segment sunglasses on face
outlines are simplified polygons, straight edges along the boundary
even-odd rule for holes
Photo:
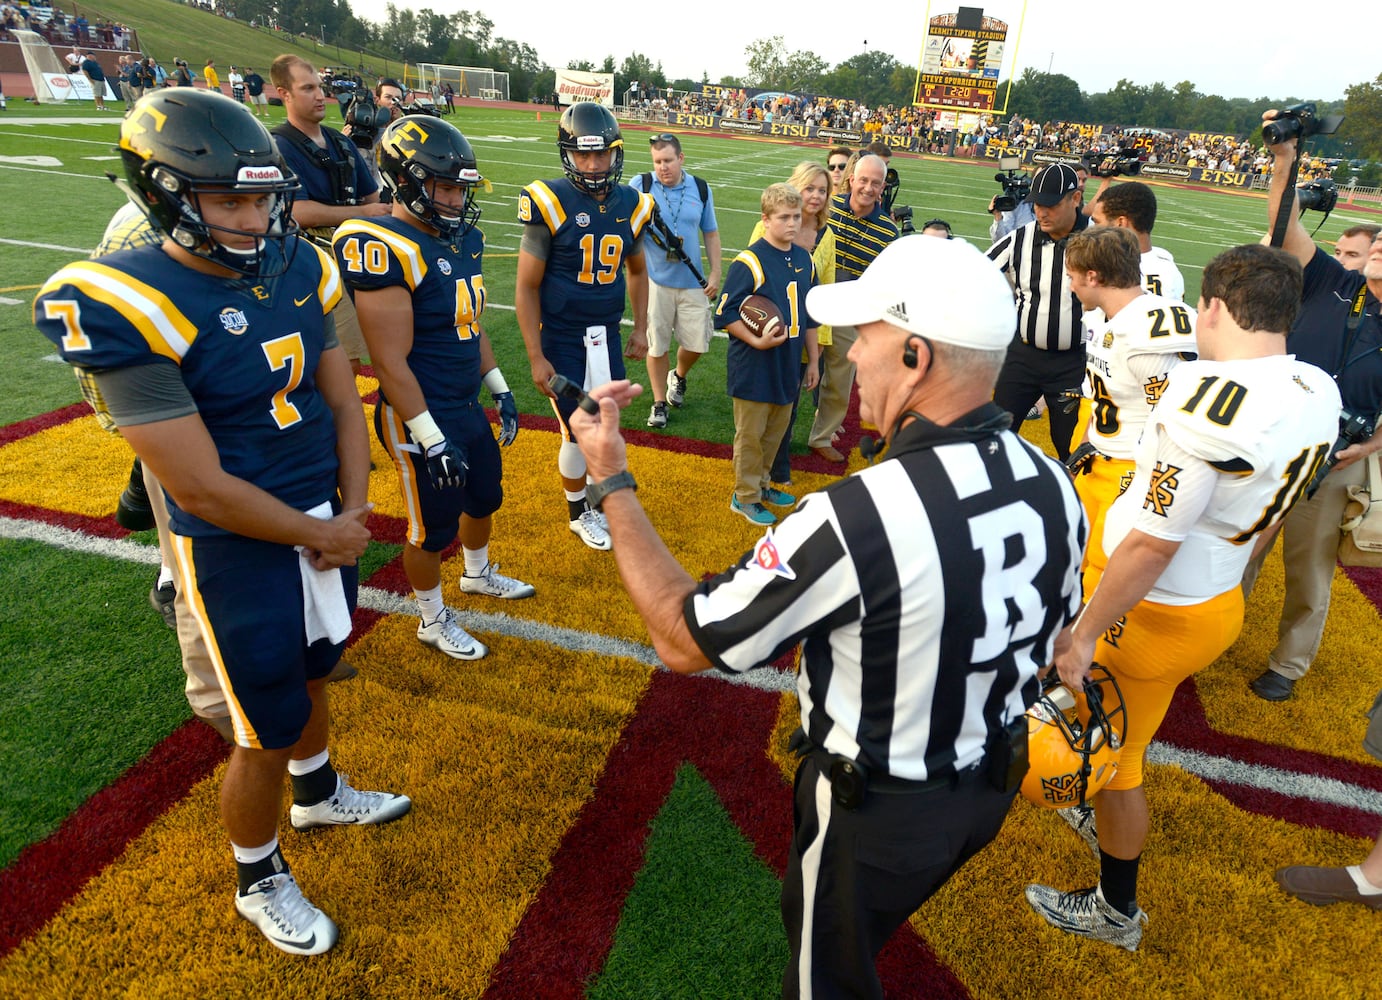
[[[846,169],[847,163],[841,163],[837,164],[830,164],[828,168],[831,172],[838,171],[842,171]]]

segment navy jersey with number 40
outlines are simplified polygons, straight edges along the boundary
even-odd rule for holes
[[[445,412],[475,402],[480,386],[480,320],[487,298],[481,272],[484,243],[482,232],[472,226],[457,244],[442,240],[401,219],[384,218],[351,220],[338,227],[332,243],[344,282],[353,293],[401,286],[411,292],[413,313],[413,342],[407,361],[431,410]]]
[[[324,346],[325,316],[340,300],[340,276],[328,255],[302,240],[286,274],[262,283],[213,276],[173,263],[160,246],[147,246],[65,266],[44,284],[35,302],[35,324],[71,365],[96,371],[159,364],[176,365],[228,473],[248,481],[301,511],[331,500],[337,489],[336,432],[332,413],[315,385],[315,375]],[[196,536],[226,534],[223,530],[183,511],[169,497],[170,521],[176,534]]]
[[[652,217],[652,198],[625,185],[617,185],[603,202],[576,188],[568,179],[533,182],[522,190],[517,217],[525,224],[546,226],[552,242],[540,291],[541,316],[544,329],[584,333],[588,326],[601,325],[617,328],[625,309],[625,281],[623,264]]]

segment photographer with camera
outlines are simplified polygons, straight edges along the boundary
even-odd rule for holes
[[[270,78],[284,106],[287,121],[272,130],[280,153],[302,186],[292,206],[292,214],[306,236],[329,252],[335,227],[351,218],[386,216],[391,207],[380,203],[379,187],[357,145],[337,131],[322,124],[326,114],[326,92],[314,67],[299,56],[287,54],[276,57],[270,69]],[[367,351],[352,301],[344,295],[334,312],[338,336],[357,374]]]
[[[999,157],[999,173],[994,176],[1003,189],[1003,194],[992,197],[987,210],[994,220],[989,231],[990,241],[995,243],[1016,229],[1035,221],[1036,217],[1035,206],[1031,196],[1032,177],[1023,172],[1020,156]],[[1083,207],[1085,185],[1091,173],[1085,164],[1069,164],[1076,174],[1078,195],[1077,208],[1088,224],[1088,216]]]
[[[1268,657],[1268,669],[1250,683],[1253,691],[1268,702],[1288,700],[1297,681],[1306,674],[1318,650],[1327,618],[1348,486],[1362,484],[1367,467],[1359,460],[1382,448],[1382,433],[1375,430],[1382,403],[1382,233],[1374,239],[1361,271],[1350,270],[1315,244],[1299,219],[1299,199],[1292,194],[1281,246],[1305,267],[1301,310],[1288,338],[1287,349],[1299,359],[1316,365],[1334,377],[1343,402],[1339,437],[1326,460],[1328,468],[1312,497],[1302,499],[1285,519],[1281,533],[1285,576],[1285,594],[1277,644]],[[1279,228],[1278,214],[1292,176],[1297,142],[1331,126],[1315,117],[1313,106],[1307,105],[1264,113],[1264,138],[1274,162],[1268,197],[1269,232]],[[1244,590],[1250,594],[1265,555],[1265,549],[1250,563],[1244,577]]]
[[[404,90],[398,82],[391,78],[381,78],[373,90],[359,90],[345,107],[342,134],[350,138],[365,153],[364,160],[380,192],[381,202],[389,200],[373,149],[381,131],[391,123],[410,112],[404,107]]]

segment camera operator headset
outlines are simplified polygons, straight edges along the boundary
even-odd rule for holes
[[[1250,683],[1254,692],[1267,701],[1283,701],[1290,697],[1295,683],[1306,673],[1320,645],[1328,610],[1347,487],[1361,484],[1366,476],[1365,456],[1382,449],[1382,433],[1377,427],[1382,399],[1382,233],[1374,242],[1361,271],[1350,270],[1316,245],[1300,220],[1295,184],[1298,142],[1315,134],[1333,132],[1338,120],[1316,118],[1314,105],[1299,105],[1285,110],[1264,112],[1263,138],[1274,160],[1268,197],[1269,236],[1262,240],[1293,254],[1305,269],[1300,313],[1288,337],[1287,350],[1301,360],[1315,365],[1335,378],[1343,403],[1339,434],[1313,495],[1299,501],[1286,517],[1281,530],[1285,576],[1285,595],[1278,643],[1268,656],[1268,670]],[[1250,563],[1244,577],[1245,590],[1250,592],[1267,551],[1266,546]]]
[[[389,215],[390,206],[380,203],[379,189],[358,146],[341,133],[322,124],[326,114],[327,95],[315,68],[300,56],[285,54],[274,60],[269,76],[286,112],[286,122],[272,130],[280,153],[302,186],[291,212],[306,236],[330,252],[330,242],[336,226],[351,218]],[[334,312],[338,336],[357,373],[367,352],[352,303],[346,295]]]

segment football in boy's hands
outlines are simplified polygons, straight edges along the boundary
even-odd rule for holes
[[[780,308],[769,298],[762,295],[749,295],[741,304],[739,312],[741,320],[750,331],[761,338],[772,339],[780,336],[783,330],[783,318]]]

